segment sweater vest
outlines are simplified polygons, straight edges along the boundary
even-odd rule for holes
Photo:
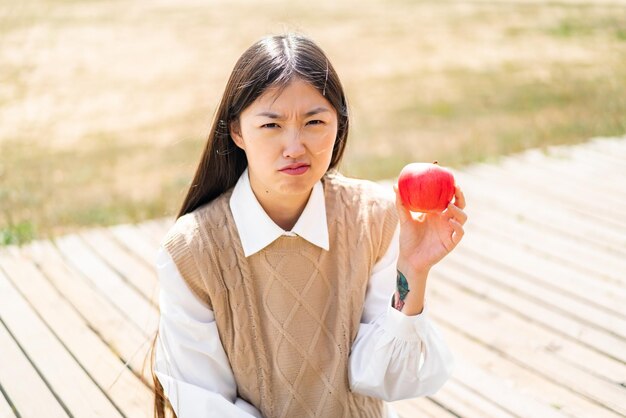
[[[172,257],[186,284],[204,305],[213,310],[219,335],[237,384],[238,395],[256,407],[266,418],[317,417],[339,418],[362,417],[380,418],[385,416],[385,406],[380,399],[352,392],[349,386],[348,369],[350,350],[358,331],[368,284],[373,266],[387,251],[398,221],[393,195],[374,182],[328,173],[322,178],[329,231],[329,251],[320,248],[297,236],[282,236],[257,253],[245,257],[229,204],[233,187],[210,202],[179,218],[165,236],[162,243]]]

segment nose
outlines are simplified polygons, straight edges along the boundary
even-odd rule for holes
[[[286,158],[297,158],[301,156],[305,153],[305,148],[302,140],[301,133],[299,129],[294,129],[288,133],[287,141],[283,151],[283,156]]]

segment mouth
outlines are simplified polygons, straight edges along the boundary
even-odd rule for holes
[[[280,169],[279,171],[286,174],[293,175],[298,175],[303,174],[308,170],[310,166],[307,164],[301,163],[297,163],[295,164],[291,164]]]

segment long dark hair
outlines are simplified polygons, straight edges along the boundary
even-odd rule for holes
[[[232,122],[237,123],[242,112],[270,87],[284,88],[295,78],[299,78],[309,83],[321,93],[332,105],[337,112],[338,122],[338,130],[328,171],[336,169],[342,158],[345,149],[349,127],[347,101],[338,76],[324,52],[310,39],[303,35],[290,33],[282,35],[264,37],[247,49],[237,61],[228,81],[203,152],[192,182],[177,216],[178,218],[213,200],[235,185],[248,164],[245,152],[236,146],[229,131]],[[158,337],[157,330],[150,352],[152,376],[154,383],[154,417],[164,418],[166,409],[173,414],[173,411],[154,372],[155,347]]]

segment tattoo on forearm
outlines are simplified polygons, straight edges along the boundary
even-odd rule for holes
[[[394,308],[401,311],[405,303],[406,297],[410,290],[408,286],[408,282],[405,276],[398,270],[397,273],[397,289],[394,296]]]

